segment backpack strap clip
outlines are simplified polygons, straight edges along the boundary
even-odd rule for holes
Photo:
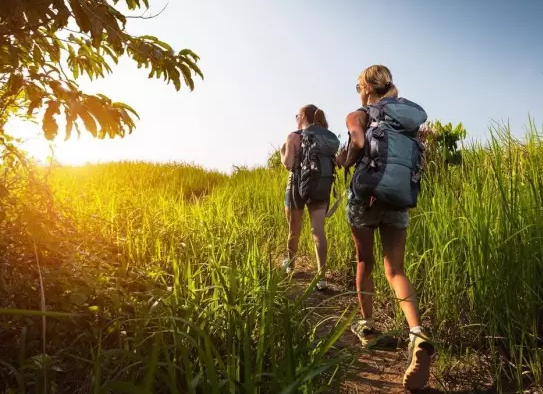
[[[384,135],[384,131],[378,127],[379,123],[374,120],[370,125],[370,129],[367,134],[368,135],[369,149],[369,158],[370,162],[369,164],[371,168],[377,168],[381,165],[379,149],[379,141]]]
[[[380,164],[379,147],[379,143],[377,138],[373,137],[370,141],[370,167],[375,168],[379,167],[381,163]]]
[[[424,143],[423,143],[417,138],[415,141],[418,147],[420,160],[416,167],[416,171],[414,173],[412,177],[412,182],[416,183],[420,182],[423,173],[426,167],[426,154],[425,156],[426,147]]]

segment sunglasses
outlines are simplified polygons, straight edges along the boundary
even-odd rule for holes
[[[361,93],[361,89],[360,84],[356,84],[356,90],[359,95]]]

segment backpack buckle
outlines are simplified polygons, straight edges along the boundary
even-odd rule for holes
[[[372,136],[379,139],[383,137],[384,135],[384,131],[380,128],[373,128],[372,131]]]

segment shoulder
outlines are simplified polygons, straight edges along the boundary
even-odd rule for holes
[[[302,139],[301,134],[296,132],[291,132],[287,137],[286,144],[292,147],[296,147],[300,145],[301,145]]]
[[[292,132],[288,135],[287,140],[288,141],[297,141],[301,139],[301,132],[299,131],[295,131],[297,132]]]
[[[364,125],[367,121],[368,117],[367,113],[365,109],[362,108],[355,111],[351,112],[346,116],[346,120],[347,124],[363,123]]]

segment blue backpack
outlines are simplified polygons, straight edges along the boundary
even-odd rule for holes
[[[304,201],[325,201],[329,199],[333,184],[335,180],[335,162],[334,158],[340,144],[338,137],[331,131],[323,127],[316,125],[310,125],[308,128],[299,132],[302,138],[301,150],[300,154],[301,160],[301,168],[300,172],[298,190],[301,197]]]
[[[422,107],[404,98],[386,98],[377,103],[358,109],[367,113],[369,117],[369,124],[366,132],[363,153],[356,164],[350,188],[356,199],[371,206],[375,200],[391,208],[403,209],[416,207],[418,195],[420,191],[420,182],[424,165],[424,145],[417,139],[420,126],[427,120],[427,115]]]

